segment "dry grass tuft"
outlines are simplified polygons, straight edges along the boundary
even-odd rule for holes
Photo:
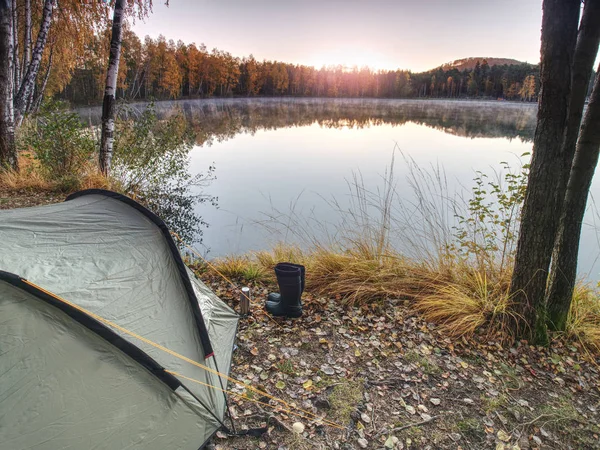
[[[9,191],[47,192],[51,192],[67,194],[80,190],[97,188],[120,191],[120,185],[114,180],[101,174],[93,164],[88,165],[80,176],[72,176],[55,179],[51,179],[41,170],[34,159],[23,156],[19,156],[20,170],[19,172],[11,170],[5,171],[0,171],[0,188]]]
[[[600,353],[600,296],[599,292],[588,285],[579,285],[575,288],[566,326],[565,335],[567,339],[580,342],[584,348],[591,352],[596,354]]]
[[[448,283],[443,283],[433,287],[434,293],[418,299],[415,303],[415,307],[423,316],[428,321],[440,324],[443,329],[450,335],[455,337],[466,336],[471,336],[480,328],[488,326],[492,329],[497,329],[504,323],[503,316],[509,314],[510,299],[508,293],[508,286],[496,283],[490,283],[486,275],[478,272],[466,271],[459,280]]]
[[[307,286],[319,294],[344,299],[351,303],[369,303],[388,298],[414,299],[422,294],[431,279],[431,272],[399,256],[393,255],[385,255],[377,258],[359,248],[342,252],[337,252],[319,247],[310,257],[310,270],[307,270]]]
[[[22,191],[48,191],[53,190],[53,184],[45,179],[38,171],[26,169],[22,169],[19,173],[11,170],[7,171],[0,171],[0,188],[7,190]]]
[[[391,253],[378,256],[367,246],[358,246],[350,250],[340,250],[319,246],[311,251],[303,251],[296,247],[279,244],[270,252],[265,251],[253,253],[253,261],[263,269],[267,278],[273,279],[272,270],[276,263],[285,261],[306,265],[306,287],[316,294],[342,299],[353,304],[374,302],[387,298],[414,299],[428,289],[433,277],[439,277],[424,266],[418,265],[407,259]],[[240,264],[244,262],[238,259],[234,262]]]
[[[250,260],[250,258],[246,256],[229,256],[227,257],[218,259],[212,262],[212,265],[222,274],[229,278],[243,279],[249,281],[257,281],[265,278],[266,272],[261,266]]]
[[[120,191],[120,187],[116,181],[108,177],[107,177],[98,171],[90,171],[85,174],[81,180],[80,184],[79,189],[102,189]]]

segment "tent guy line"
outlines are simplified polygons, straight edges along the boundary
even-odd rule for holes
[[[345,429],[345,427],[325,419],[299,407],[290,404],[284,400],[267,393],[218,371],[167,348],[125,328],[88,310],[65,299],[25,279],[20,279],[26,284],[58,300],[104,324],[114,328],[128,335],[184,361],[189,363],[236,384],[279,403],[287,407],[289,412],[295,415],[312,420],[316,419],[331,427],[341,429]],[[176,372],[165,369],[165,372],[206,386],[207,387],[227,393],[231,393],[244,399],[257,402],[270,407],[274,409],[276,406],[254,400],[237,393],[216,387],[198,380],[180,375]],[[293,413],[292,410],[296,410],[306,415],[302,416],[298,413]]]
[[[254,399],[252,399],[242,394],[229,390],[221,389],[198,380],[184,376],[174,371],[166,370],[164,371],[175,376],[180,377],[189,381],[200,384],[204,386],[218,390],[220,390],[224,393],[234,395],[244,400],[250,401],[257,404],[271,408],[277,411],[282,411],[295,416],[308,420],[314,420],[314,417],[308,417],[299,412],[295,412],[292,410],[283,408],[267,403]],[[345,431],[346,427],[326,421],[321,418],[317,419],[322,421],[327,425],[331,427],[340,429]],[[295,408],[300,411],[305,411],[299,408]]]

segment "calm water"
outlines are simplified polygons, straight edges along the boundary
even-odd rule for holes
[[[442,168],[445,175],[443,194],[450,197],[467,196],[477,170],[491,174],[500,170],[500,162],[506,161],[515,168],[520,164],[522,154],[531,151],[537,105],[501,102],[400,100],[263,99],[259,100],[233,99],[229,100],[201,100],[157,103],[159,113],[166,115],[181,110],[197,132],[197,144],[191,154],[190,171],[201,172],[214,162],[217,177],[206,190],[218,198],[219,209],[205,204],[199,205],[199,212],[210,225],[204,232],[202,246],[212,257],[269,248],[278,241],[306,244],[304,237],[309,234],[334,236],[340,225],[340,210],[349,209],[352,202],[349,187],[354,175],[359,174],[366,189],[375,192],[384,188],[383,176],[395,153],[394,177],[396,192],[408,202],[396,208],[409,227],[412,219],[416,228],[426,219],[415,203],[416,198],[408,179],[410,172],[409,160],[431,173],[434,167]],[[595,206],[588,209],[579,270],[594,280],[598,279],[600,247],[595,225]],[[94,123],[97,119],[97,109],[80,111]],[[395,243],[402,251],[405,243],[400,239]],[[455,221],[451,214],[445,214],[449,223]],[[421,180],[432,189],[433,181]],[[597,181],[591,191],[599,192]]]

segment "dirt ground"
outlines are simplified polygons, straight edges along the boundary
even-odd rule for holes
[[[585,355],[577,345],[567,348],[555,341],[550,348],[535,348],[523,343],[506,349],[491,338],[481,336],[471,341],[450,339],[419,318],[403,300],[389,300],[371,307],[350,307],[335,299],[314,298],[305,294],[305,316],[295,320],[272,319],[262,312],[260,302],[267,294],[269,286],[253,286],[255,301],[252,317],[241,319],[232,372],[233,377],[314,415],[302,418],[281,410],[286,406],[235,384],[230,389],[265,403],[261,405],[230,395],[231,409],[237,428],[257,427],[269,423],[268,430],[262,437],[229,438],[221,434],[212,440],[214,449],[499,449],[600,449],[600,382],[598,361]],[[203,277],[219,296],[235,307],[238,295],[222,282],[210,276]],[[291,427],[298,421],[304,425],[303,433],[295,433]],[[328,426],[314,416],[335,423],[341,427]]]

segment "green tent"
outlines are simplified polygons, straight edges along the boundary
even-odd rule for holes
[[[229,374],[238,316],[186,267],[166,226],[158,217],[131,199],[109,191],[89,190],[74,194],[62,203],[39,207],[0,211],[0,450],[39,449],[157,449],[200,449],[221,425],[226,411],[225,394],[219,389],[227,383],[213,372],[185,361],[157,346],[164,347],[221,373]]]

